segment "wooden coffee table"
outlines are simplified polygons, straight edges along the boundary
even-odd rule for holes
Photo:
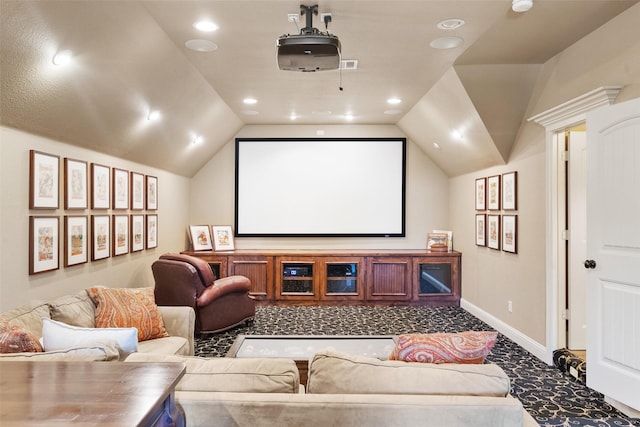
[[[184,413],[175,405],[174,388],[186,371],[183,363],[73,362],[16,362],[0,362],[0,425],[4,427],[22,426],[119,426],[185,426]]]
[[[309,359],[319,350],[330,349],[351,354],[373,357],[384,360],[388,358],[397,340],[397,336],[389,335],[357,336],[283,335],[239,335],[225,357],[252,358],[283,358],[295,360],[300,374],[300,383],[306,386]]]

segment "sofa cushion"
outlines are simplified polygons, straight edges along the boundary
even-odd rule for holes
[[[95,324],[96,328],[122,328],[135,327],[138,331],[138,342],[168,336],[161,316],[156,305],[153,288],[99,288],[95,287],[86,290],[96,307]]]
[[[11,325],[8,320],[0,316],[0,353],[40,352],[44,351],[37,337],[29,331],[18,325]]]
[[[117,361],[120,355],[116,341],[107,341],[100,344],[78,347],[69,348],[45,352],[31,353],[13,353],[0,355],[0,362],[11,361],[113,361]]]
[[[497,332],[491,331],[468,331],[459,333],[406,334],[399,336],[395,347],[390,354],[389,359],[411,362],[444,363],[483,363],[496,341]]]
[[[371,357],[350,355],[329,350],[325,350],[315,354],[310,362],[307,386],[307,393],[377,394],[414,394],[490,396],[505,397],[510,392],[510,379],[499,366],[492,364],[439,364],[413,363],[398,361],[382,361]]]
[[[151,353],[156,353],[164,355],[182,355],[189,356],[193,354],[192,345],[187,339],[181,336],[170,336],[168,337],[160,338],[138,342],[138,352]]]
[[[11,325],[17,325],[25,329],[35,335],[38,339],[42,337],[42,318],[45,317],[50,318],[49,307],[45,302],[37,301],[32,304],[19,307],[2,314],[2,317]]]
[[[95,327],[95,306],[85,289],[74,295],[62,296],[49,303],[50,315],[52,319],[66,324],[80,327],[91,328]]]
[[[116,341],[120,349],[126,353],[134,352],[138,350],[138,344],[137,339],[138,331],[134,328],[82,328],[69,325],[49,319],[44,318],[43,321],[43,346],[46,351],[57,350],[75,347],[83,347],[92,344]]]
[[[125,362],[180,362],[186,364],[186,373],[177,385],[176,390],[189,391],[212,392],[256,393],[297,393],[299,389],[299,373],[295,362],[288,359],[266,358],[209,358],[178,356],[166,356],[150,353],[135,353],[126,358]]]

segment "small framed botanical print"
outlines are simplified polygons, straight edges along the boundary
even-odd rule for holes
[[[65,216],[64,219],[65,234],[64,247],[64,265],[67,267],[88,262],[88,220],[87,216]]]
[[[475,228],[476,242],[476,246],[486,246],[486,214],[476,214]]]
[[[500,248],[500,215],[493,215],[489,214],[491,215],[487,215],[487,245],[489,248],[499,250]]]
[[[124,210],[129,209],[129,172],[121,169],[113,168],[113,209]]]
[[[506,252],[517,253],[517,215],[502,215],[502,250]]]
[[[91,230],[92,238],[92,261],[103,259],[110,257],[110,246],[111,242],[110,235],[110,215],[92,215],[92,222]]]
[[[486,178],[480,178],[475,180],[475,210],[479,210],[481,211],[486,209]]]
[[[147,210],[154,210],[158,209],[158,177],[146,175],[146,196]]]
[[[64,160],[64,191],[65,209],[86,209],[88,206],[87,188],[88,184],[88,173],[87,162],[66,158]]]
[[[145,227],[144,220],[144,215],[140,214],[131,215],[131,252],[141,251],[145,248],[144,231]]]
[[[144,195],[145,191],[144,184],[144,175],[132,171],[130,176],[131,182],[131,210],[141,210],[145,208],[144,201]]]
[[[155,214],[147,214],[146,217],[146,249],[156,248],[158,244],[158,216]]]
[[[29,274],[36,274],[59,269],[59,217],[30,217],[29,242]]]
[[[113,236],[112,241],[112,248],[113,256],[117,256],[129,253],[129,215],[113,215],[113,223],[112,232]]]
[[[497,176],[492,176],[487,179],[487,194],[488,198],[487,203],[489,210],[500,210],[500,175],[495,175]]]
[[[93,163],[91,165],[91,209],[110,209],[110,187],[111,183],[110,179],[111,171],[110,167]]]
[[[59,205],[59,156],[49,154],[40,152],[34,150],[30,150],[29,203],[29,209],[57,209]]]
[[[517,172],[513,172],[502,174],[502,210],[517,210]]]

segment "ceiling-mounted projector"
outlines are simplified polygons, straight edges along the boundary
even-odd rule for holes
[[[318,5],[308,6],[300,5],[301,15],[306,15],[306,27],[302,28],[299,34],[295,35],[286,34],[278,38],[276,43],[278,68],[281,70],[307,72],[312,72],[338,69],[340,65],[340,53],[341,45],[337,36],[324,32],[312,27],[312,15],[318,15]],[[325,27],[331,21],[331,16],[325,16]]]

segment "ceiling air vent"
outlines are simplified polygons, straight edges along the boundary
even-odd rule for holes
[[[351,59],[349,60],[341,60],[340,63],[340,69],[345,70],[353,70],[357,69],[358,64],[358,60]]]

